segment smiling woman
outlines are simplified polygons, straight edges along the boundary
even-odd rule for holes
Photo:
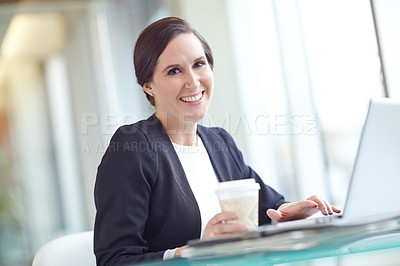
[[[195,143],[196,135],[195,135],[197,123],[204,117],[207,112],[213,91],[214,83],[213,73],[206,59],[201,43],[195,35],[190,33],[182,34],[172,39],[158,59],[152,79],[143,85],[145,92],[154,96],[156,109],[156,115],[163,125],[171,139],[175,144]]]
[[[307,217],[320,211],[325,215],[340,211],[321,198],[314,195],[303,201],[288,204],[280,194],[264,183],[260,177],[245,163],[242,155],[229,133],[222,128],[201,126],[197,124],[206,114],[214,90],[213,62],[211,50],[203,38],[184,20],[173,17],[168,17],[150,24],[138,37],[134,53],[134,60],[137,78],[147,97],[155,107],[155,114],[146,120],[142,120],[133,124],[120,127],[113,136],[109,146],[98,168],[95,189],[95,200],[97,211],[94,232],[94,248],[98,265],[123,265],[141,261],[161,259],[167,260],[178,256],[189,240],[196,239],[205,239],[218,236],[243,232],[249,230],[245,224],[228,222],[240,218],[236,212],[221,211],[215,191],[219,182],[252,178],[260,185],[258,218],[260,225],[270,223],[271,219],[277,222]],[[134,148],[143,145],[149,148],[140,150]]]
[[[134,64],[138,84],[142,86],[151,79],[158,58],[166,47],[169,41],[177,35],[181,33],[192,33],[197,37],[201,44],[208,63],[213,70],[214,61],[211,50],[206,40],[194,29],[187,24],[171,23],[171,25],[165,25],[161,22],[157,21],[151,24],[152,31],[148,31],[146,38],[138,39],[135,46],[135,51]],[[151,95],[145,95],[154,107],[154,100]],[[169,20],[172,21],[176,19],[172,18]],[[166,27],[163,31],[161,27]],[[158,34],[158,37],[153,35]],[[157,42],[153,41],[157,39]]]

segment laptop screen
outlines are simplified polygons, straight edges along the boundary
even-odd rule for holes
[[[367,117],[364,126],[353,171],[351,182],[344,210],[343,217],[348,218],[356,218],[375,215],[400,213],[400,100],[384,98],[371,100]]]

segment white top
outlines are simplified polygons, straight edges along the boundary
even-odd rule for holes
[[[200,137],[198,140],[198,146],[184,146],[173,143],[173,145],[182,165],[189,183],[199,207],[201,216],[201,237],[203,236],[204,230],[209,220],[214,216],[221,211],[218,198],[215,192],[218,186],[218,180],[205,147]]]
[[[201,234],[200,238],[203,236],[204,230],[209,220],[221,211],[218,198],[215,192],[218,185],[218,180],[205,147],[199,136],[197,146],[185,146],[172,143],[183,167],[190,186],[198,204],[201,216]],[[176,249],[168,250],[164,253],[164,260],[172,258]]]

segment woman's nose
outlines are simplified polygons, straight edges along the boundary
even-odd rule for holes
[[[195,89],[199,87],[200,85],[200,83],[198,75],[192,70],[191,70],[187,72],[185,78],[185,85],[184,83],[185,88],[191,89]]]

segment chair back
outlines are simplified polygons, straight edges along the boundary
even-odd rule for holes
[[[35,254],[32,265],[33,266],[96,266],[96,261],[95,256],[93,252],[93,231],[84,232],[73,234],[58,238],[47,243],[39,249],[39,251]]]

